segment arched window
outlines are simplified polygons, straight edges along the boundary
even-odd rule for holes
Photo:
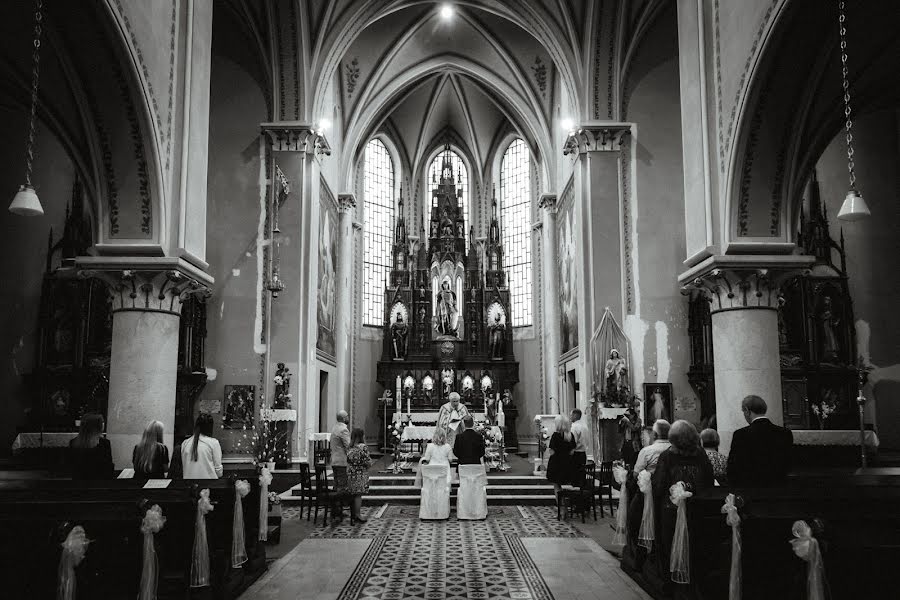
[[[460,156],[452,150],[444,150],[437,155],[432,162],[428,171],[428,177],[429,195],[431,190],[438,185],[440,181],[442,162],[445,157],[449,157],[453,170],[454,175],[457,179],[457,191],[462,190],[462,195],[461,200],[466,233],[468,236],[468,230],[470,226],[469,213],[469,180],[466,166]]]
[[[384,318],[384,290],[391,267],[392,228],[395,214],[394,197],[394,168],[392,159],[384,143],[377,139],[372,139],[366,146],[364,161],[364,248],[363,298],[362,315],[364,325],[382,326]]]
[[[532,222],[530,172],[530,154],[528,148],[522,139],[515,139],[508,147],[503,157],[500,173],[500,215],[502,239],[506,258],[504,266],[508,274],[513,318],[515,326],[532,325],[532,284],[531,229]]]

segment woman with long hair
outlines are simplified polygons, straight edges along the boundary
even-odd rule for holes
[[[110,442],[103,436],[104,422],[102,415],[95,413],[89,413],[82,416],[78,435],[70,441],[69,461],[72,478],[84,480],[111,478],[114,470]]]
[[[432,441],[426,445],[426,449],[420,461],[421,464],[444,465],[448,465],[448,481],[452,479],[452,473],[449,467],[453,458],[452,448],[447,442],[447,434],[444,428],[436,426]]]
[[[221,447],[217,439],[212,437],[213,425],[213,419],[210,414],[201,412],[196,418],[193,435],[185,440],[181,446],[181,453],[184,479],[216,479],[222,476],[223,472]]]
[[[552,452],[549,458],[547,468],[547,479],[553,483],[558,495],[562,485],[572,484],[575,476],[574,462],[573,455],[576,444],[574,437],[571,432],[571,421],[564,415],[558,415],[555,420],[555,431],[549,440],[549,448]]]
[[[351,433],[351,441],[350,448],[347,453],[347,460],[348,466],[347,471],[349,492],[352,497],[351,514],[351,525],[356,522],[365,523],[367,519],[361,518],[362,495],[368,492],[368,483],[369,477],[368,470],[372,463],[364,438],[364,430],[360,428],[354,428]]]
[[[159,479],[164,477],[169,463],[169,456],[168,449],[163,442],[164,424],[157,419],[149,423],[145,429],[140,443],[134,447],[132,461],[135,473],[134,477],[140,479],[147,479],[154,478]]]

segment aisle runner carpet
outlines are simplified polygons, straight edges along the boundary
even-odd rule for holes
[[[389,506],[380,518],[373,518],[365,524],[352,526],[347,522],[334,527],[320,527],[310,537],[331,539],[372,538],[372,542],[339,596],[339,600],[457,600],[494,599],[549,600],[553,597],[537,568],[520,541],[520,537],[569,538],[585,537],[568,523],[557,521],[555,507],[490,507],[487,521],[459,521],[452,517],[447,521],[419,521],[416,506]],[[379,507],[368,510],[370,515],[378,514]]]

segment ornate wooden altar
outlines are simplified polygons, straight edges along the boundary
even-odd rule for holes
[[[794,429],[855,429],[859,426],[856,406],[855,327],[846,266],[846,257],[843,236],[837,244],[829,234],[827,212],[820,200],[818,184],[814,172],[810,185],[809,216],[801,212],[798,246],[817,259],[808,274],[794,278],[782,285],[779,301],[778,328],[785,426]],[[688,376],[702,402],[704,419],[715,413],[715,397],[711,322],[708,302],[699,294],[693,293],[690,300],[689,317],[689,334],[691,341],[691,364]]]
[[[513,353],[509,286],[503,266],[503,249],[495,199],[488,237],[475,240],[471,226],[467,237],[460,197],[449,157],[444,155],[441,175],[433,194],[427,244],[424,229],[419,237],[409,236],[402,213],[402,198],[394,232],[392,268],[385,292],[384,341],[382,357],[377,366],[377,380],[386,389],[395,391],[398,376],[401,382],[404,412],[409,397],[411,408],[430,409],[443,405],[449,392],[457,391],[472,411],[482,411],[486,395],[497,397],[507,390],[512,391],[519,379],[518,366]],[[514,424],[508,422],[508,429],[514,430]],[[506,407],[508,420],[511,407]]]

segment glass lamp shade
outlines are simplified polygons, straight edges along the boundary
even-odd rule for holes
[[[847,194],[838,214],[838,219],[849,222],[860,220],[871,215],[869,208],[863,198],[857,190],[850,190]]]
[[[9,211],[15,214],[23,216],[40,216],[44,214],[41,204],[35,191],[30,185],[22,184],[19,189],[9,207]]]

